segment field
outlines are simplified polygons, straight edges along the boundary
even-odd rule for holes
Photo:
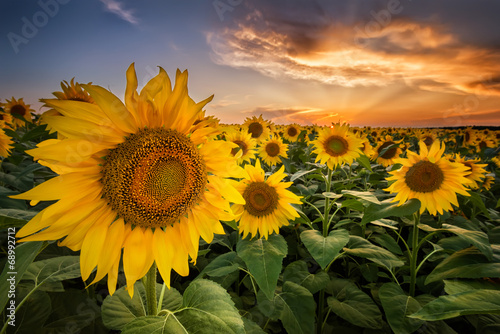
[[[500,333],[500,242],[499,129],[470,127],[441,129],[351,127],[340,123],[323,126],[278,125],[260,117],[249,117],[241,124],[221,124],[217,118],[203,115],[201,104],[196,110],[190,102],[170,104],[177,113],[169,118],[142,116],[139,106],[131,119],[106,113],[101,123],[94,110],[112,105],[112,98],[90,84],[85,87],[94,101],[45,100],[49,111],[43,115],[29,114],[29,106],[16,100],[28,113],[14,112],[14,104],[3,104],[0,138],[0,231],[3,271],[0,277],[0,303],[3,327],[0,333],[248,333]],[[129,131],[130,122],[137,122],[139,130]],[[131,98],[140,106],[142,94]]]

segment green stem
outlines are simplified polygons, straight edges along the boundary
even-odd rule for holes
[[[417,261],[419,245],[418,242],[418,225],[420,218],[420,214],[417,212],[414,216],[414,223],[412,239],[412,250],[410,258],[410,290],[409,292],[411,297],[415,296],[416,275],[417,273]]]
[[[326,238],[328,235],[328,230],[329,216],[330,206],[329,208],[330,202],[330,200],[327,196],[325,202],[325,207],[323,217],[323,236]],[[329,167],[328,169],[328,173],[326,181],[326,192],[330,192],[331,186],[332,171]]]
[[[320,292],[318,304],[318,314],[317,329],[319,334],[322,333],[323,323],[325,296],[325,289],[322,289]],[[326,238],[328,235],[328,231],[330,222],[329,218],[330,204],[330,199],[327,197],[325,201],[325,205],[323,217],[323,225],[322,223],[323,231],[323,236]],[[330,192],[331,186],[332,171],[329,167],[326,181],[326,192]]]
[[[157,268],[154,261],[146,276],[146,281],[145,285],[147,302],[147,314],[155,316],[158,312],[157,307],[156,290],[156,286]]]

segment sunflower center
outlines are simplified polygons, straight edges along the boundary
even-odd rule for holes
[[[381,155],[382,158],[386,159],[390,159],[394,157],[396,155],[397,149],[396,147],[392,147],[392,148],[387,149],[384,154]],[[377,150],[380,155],[380,153],[381,151],[390,146],[395,144],[394,142],[390,141],[386,142],[384,142]]]
[[[480,149],[483,149],[487,147],[487,143],[484,141],[480,141],[478,145]]]
[[[407,185],[412,191],[419,192],[432,192],[438,189],[441,185],[444,179],[444,175],[442,171],[438,165],[429,161],[421,161],[410,167],[405,176],[405,181]]]
[[[10,109],[10,113],[13,114],[18,114],[22,116],[26,115],[25,114],[26,108],[23,106],[18,104],[13,106]]]
[[[189,138],[175,130],[159,128],[141,130],[127,137],[125,141],[109,152],[102,167],[103,196],[114,211],[128,223],[149,228],[166,226],[173,223],[197,202],[204,190],[207,182],[205,164],[198,150]]]
[[[327,140],[324,145],[325,150],[329,155],[334,156],[340,156],[348,152],[348,143],[345,138],[335,135],[331,135]]]
[[[245,155],[248,150],[247,147],[246,143],[242,141],[238,140],[235,140],[232,142],[238,145],[238,147],[236,147],[231,150],[231,153],[234,157],[238,151],[241,150],[242,150],[242,154]]]
[[[0,121],[4,119],[4,118],[3,114],[0,114]]]
[[[471,137],[469,132],[465,132],[465,142],[469,142],[470,138]]]
[[[265,148],[267,154],[271,157],[279,156],[278,155],[280,151],[280,148],[278,144],[276,143],[268,143]]]
[[[298,131],[295,127],[292,127],[288,128],[287,132],[290,137],[295,137],[297,135]]]
[[[252,138],[259,138],[262,134],[264,130],[263,125],[258,122],[252,122],[248,127],[248,132],[251,133]]]
[[[275,189],[264,182],[251,182],[246,188],[243,194],[243,196],[246,202],[245,206],[245,210],[252,215],[258,217],[265,216],[274,212],[278,205],[278,195]]]
[[[427,146],[431,146],[434,140],[433,139],[431,136],[426,136],[424,140],[423,140],[426,145]]]

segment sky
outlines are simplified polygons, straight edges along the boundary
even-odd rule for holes
[[[189,94],[196,102],[214,94],[214,99],[206,107],[206,113],[219,118],[222,123],[243,123],[247,118],[260,115],[275,124],[328,125],[334,122],[346,122],[354,126],[441,127],[479,125],[500,126],[500,0],[361,0],[338,1],[326,0],[69,0],[1,0],[0,9],[0,99],[22,98],[37,112],[43,112],[39,98],[53,98],[52,92],[61,91],[60,81],[90,82],[105,87],[122,99],[126,84],[125,71],[131,63],[135,63],[140,88],[158,73],[158,66],[164,68],[173,80],[176,69],[189,71]]]

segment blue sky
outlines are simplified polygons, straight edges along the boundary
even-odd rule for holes
[[[500,26],[498,18],[500,2],[493,0],[422,0],[357,0],[340,2],[323,0],[254,0],[171,0],[165,1],[83,0],[3,0],[0,5],[3,18],[0,22],[0,96],[2,100],[21,97],[36,110],[40,110],[39,98],[51,98],[51,92],[60,91],[60,82],[74,77],[77,82],[99,84],[123,98],[126,67],[135,62],[140,87],[157,73],[157,66],[162,66],[172,78],[176,69],[188,69],[190,94],[197,101],[214,94],[214,99],[205,109],[225,123],[242,123],[246,117],[260,115],[276,123],[327,124],[333,121],[347,121],[353,125],[392,126],[435,126],[500,125]]]

